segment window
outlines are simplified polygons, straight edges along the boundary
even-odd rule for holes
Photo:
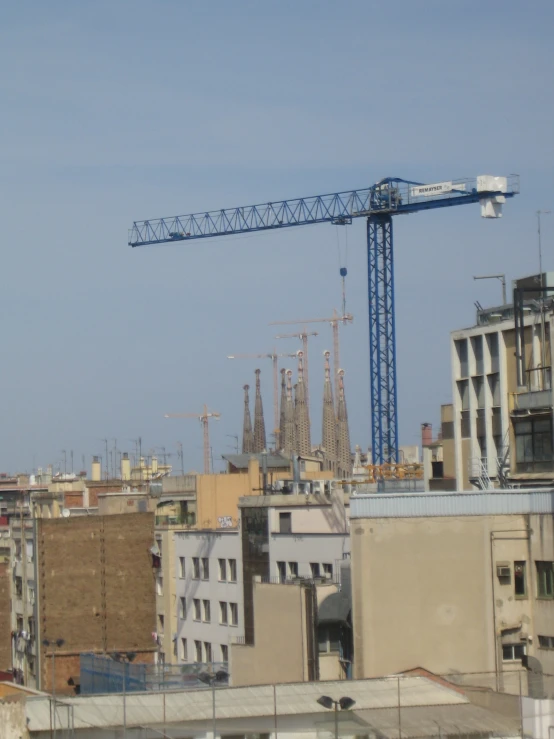
[[[209,559],[207,558],[202,558],[202,579],[205,580],[209,580]]]
[[[221,661],[225,663],[229,662],[228,661],[228,646],[226,645],[221,645]]]
[[[296,562],[290,562],[288,563],[289,571],[289,576],[292,578],[297,578],[298,576],[298,563]]]
[[[521,421],[514,424],[514,428],[516,444],[516,460],[517,470],[521,472],[548,471],[552,468],[552,428],[550,419],[535,420]]]
[[[233,626],[237,626],[238,624],[238,604],[236,603],[229,603],[230,613],[230,617],[231,625]]]
[[[503,661],[512,661],[521,660],[526,653],[526,645],[523,643],[517,643],[513,644],[506,644],[502,645],[502,657]]]
[[[220,600],[219,605],[220,613],[220,617],[219,622],[223,625],[227,625],[228,623],[228,612],[227,603],[225,602],[221,602]]]
[[[283,584],[286,580],[286,563],[283,561],[278,561],[277,563],[277,567],[279,582]]]
[[[209,623],[211,619],[210,616],[210,601],[208,600],[204,600],[202,601],[203,607],[203,621]]]
[[[199,558],[195,557],[193,557],[193,579],[200,579],[200,562]]]
[[[180,597],[179,602],[179,616],[182,620],[186,619],[186,601],[185,597]]]
[[[200,641],[195,640],[195,661],[198,663],[202,663],[202,642]]]
[[[194,620],[196,621],[200,621],[201,619],[201,604],[199,599],[194,599],[193,601],[194,613]]]
[[[323,573],[326,578],[331,579],[333,578],[333,565],[330,563],[323,563]]]
[[[218,559],[219,571],[219,582],[223,582],[227,581],[227,573],[226,560],[224,559]]]
[[[490,374],[488,378],[490,390],[492,402],[492,406],[500,406],[500,386],[499,373]]]
[[[539,648],[554,649],[554,636],[550,636],[538,635],[539,644]]]
[[[185,638],[181,638],[181,657],[182,661],[188,661],[188,654],[187,639]]]
[[[455,343],[460,369],[460,377],[468,377],[468,354],[467,339],[462,339],[460,340],[456,340]]]
[[[212,661],[212,648],[210,643],[206,642],[204,642],[204,660],[207,664],[208,663]]]
[[[163,596],[163,578],[159,576],[159,577],[156,578],[156,591],[158,596]]]
[[[548,561],[536,561],[537,587],[537,596],[540,598],[554,598],[554,562]]]
[[[232,582],[237,582],[237,564],[236,559],[230,559],[228,560],[229,570],[229,581]]]
[[[320,577],[320,564],[318,563],[310,563],[311,574],[312,578]]]
[[[524,598],[527,594],[526,571],[526,561],[516,561],[514,564],[514,593],[516,598]]]
[[[291,516],[291,512],[279,512],[279,533],[284,534],[288,534],[292,533]]]
[[[160,634],[164,634],[164,624],[165,618],[164,620],[164,615],[160,614],[158,616],[158,630]]]
[[[476,399],[477,408],[485,408],[485,401],[484,382],[482,377],[472,379],[473,383],[474,391]]]
[[[181,579],[185,578],[185,557],[179,557],[179,576]]]
[[[340,630],[338,625],[322,625],[318,627],[318,649],[320,653],[336,652],[340,651]]]

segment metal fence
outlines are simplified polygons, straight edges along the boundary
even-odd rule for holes
[[[217,685],[224,686],[228,683],[228,667],[226,663],[196,663],[177,665],[158,664],[154,665],[124,661],[117,661],[107,656],[91,654],[80,654],[80,693],[84,695],[194,689],[208,687],[199,677],[203,672],[212,675],[221,674]]]

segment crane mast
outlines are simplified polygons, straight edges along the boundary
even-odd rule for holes
[[[479,203],[482,217],[498,218],[507,199],[519,193],[519,175],[500,176],[482,175],[476,177],[431,183],[424,183],[393,177],[383,179],[368,187],[348,191],[203,212],[181,216],[135,221],[129,233],[128,244],[133,247],[175,242],[321,223],[349,226],[355,218],[362,217],[367,219],[367,238],[372,456],[373,465],[398,461],[398,432],[393,240],[392,218],[398,215],[474,203]]]

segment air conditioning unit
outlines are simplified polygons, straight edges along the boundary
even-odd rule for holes
[[[511,569],[509,565],[505,564],[498,564],[496,569],[497,571],[497,577],[500,578],[510,578],[511,576]]]

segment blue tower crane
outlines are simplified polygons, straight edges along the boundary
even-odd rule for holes
[[[135,247],[245,233],[321,223],[349,225],[355,217],[367,218],[367,238],[372,452],[374,464],[398,461],[398,427],[392,218],[397,215],[472,203],[480,203],[482,217],[497,218],[501,216],[503,202],[519,192],[519,176],[499,177],[484,175],[473,178],[428,184],[395,178],[386,178],[369,187],[343,192],[198,213],[180,216],[134,222],[129,234],[129,245]]]

